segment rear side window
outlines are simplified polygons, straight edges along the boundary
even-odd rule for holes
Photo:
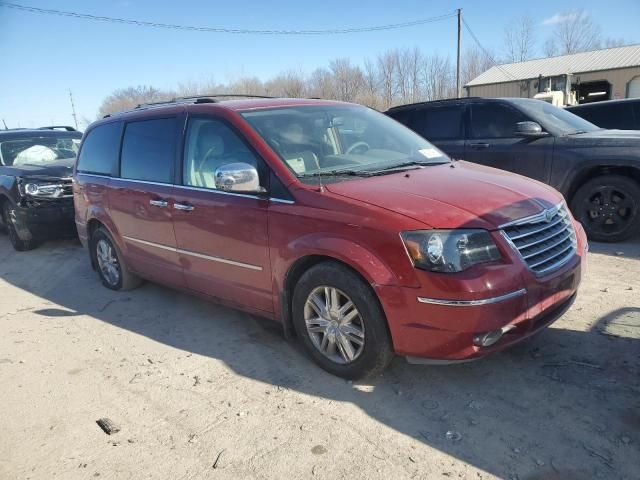
[[[633,109],[631,104],[614,104],[610,105],[602,105],[586,107],[581,109],[577,109],[574,113],[602,128],[619,129],[634,129],[635,122]]]
[[[412,129],[428,140],[462,139],[463,135],[462,129],[464,106],[450,106],[448,107],[440,107],[421,110],[416,110],[414,119],[411,122]]]
[[[131,122],[126,125],[123,141],[121,158],[120,177],[128,179],[150,181],[162,183],[173,183],[173,173],[176,151],[177,127],[175,118],[157,119]]]
[[[77,171],[81,173],[95,174],[113,176],[117,175],[118,165],[118,156],[119,152],[122,127],[122,122],[114,122],[97,126],[88,133],[82,144],[77,166]]]
[[[496,138],[508,138],[515,137],[515,130],[517,122],[528,121],[527,117],[517,110],[506,105],[498,104],[475,104],[471,106],[471,132],[470,137],[475,139]]]

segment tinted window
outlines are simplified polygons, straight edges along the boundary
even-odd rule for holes
[[[572,112],[602,128],[625,129],[634,129],[634,112],[631,104],[612,104],[610,105],[601,105],[590,107],[586,107]]]
[[[122,122],[114,122],[97,126],[88,133],[82,144],[78,161],[77,171],[85,173],[99,174],[112,176],[117,175],[118,156],[119,152],[122,126]]]
[[[471,138],[505,138],[514,137],[515,128],[517,123],[528,120],[522,113],[508,106],[499,104],[480,104],[471,106]]]
[[[412,128],[418,133],[429,140],[438,140],[462,138],[462,126],[464,106],[450,106],[448,107],[443,107],[420,110],[415,112],[415,117],[412,121]]]
[[[194,118],[189,121],[185,147],[183,170],[183,181],[185,185],[216,189],[215,178],[215,170],[224,165],[240,162],[250,164],[260,171],[262,166],[255,155],[232,129],[221,121],[212,119]]]
[[[176,118],[169,118],[132,122],[126,125],[122,148],[121,163],[121,177],[123,178],[164,183],[173,183],[173,170],[176,146]]]

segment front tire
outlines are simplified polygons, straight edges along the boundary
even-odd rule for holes
[[[27,226],[22,224],[20,220],[16,215],[15,210],[15,206],[8,200],[3,203],[2,210],[3,219],[11,244],[16,251],[28,251],[34,249],[38,246],[38,242],[34,238]]]
[[[618,242],[629,238],[640,230],[640,185],[634,180],[618,175],[604,175],[592,179],[586,182],[576,191],[571,203],[571,208],[575,218],[582,224],[590,240],[605,242]]]
[[[93,263],[104,286],[110,289],[123,291],[133,289],[140,285],[141,279],[129,271],[124,262],[122,254],[118,249],[115,242],[107,230],[102,227],[98,227],[93,233],[91,237],[91,258]]]
[[[322,368],[335,375],[347,379],[355,379],[374,376],[382,372],[393,358],[393,351],[384,313],[374,292],[359,276],[346,267],[334,262],[327,262],[316,265],[303,274],[295,287],[292,309],[294,327],[305,348],[314,361]]]

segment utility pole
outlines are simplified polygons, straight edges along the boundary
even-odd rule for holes
[[[458,8],[457,11],[457,53],[456,76],[456,87],[457,98],[461,98],[461,37],[462,15],[462,9]]]
[[[4,125],[5,130],[9,130],[8,129],[7,125],[4,119],[2,119],[2,121]]]
[[[74,120],[76,130],[78,129],[78,125],[76,113],[74,104],[71,90],[69,88],[69,93],[72,111],[72,115]]]

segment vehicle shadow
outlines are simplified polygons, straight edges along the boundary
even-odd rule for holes
[[[640,261],[640,236],[637,236],[627,241],[616,243],[611,243],[589,242],[590,251],[594,253],[613,256],[628,258]]]
[[[633,478],[637,473],[640,440],[639,377],[640,328],[636,323],[635,336],[609,332],[615,325],[632,324],[640,318],[640,308],[632,307],[608,313],[588,333],[553,327],[539,333],[536,337],[507,351],[473,363],[435,367],[408,365],[399,357],[382,376],[369,382],[352,384],[323,372],[309,360],[296,342],[286,342],[276,324],[149,283],[132,292],[113,292],[103,288],[89,264],[86,251],[72,242],[56,242],[20,256],[20,262],[7,261],[14,253],[5,238],[0,238],[0,272],[5,280],[54,304],[48,308],[33,311],[36,315],[55,316],[85,315],[178,349],[222,361],[240,376],[321,398],[355,404],[367,415],[390,428],[500,478],[547,479]]]

